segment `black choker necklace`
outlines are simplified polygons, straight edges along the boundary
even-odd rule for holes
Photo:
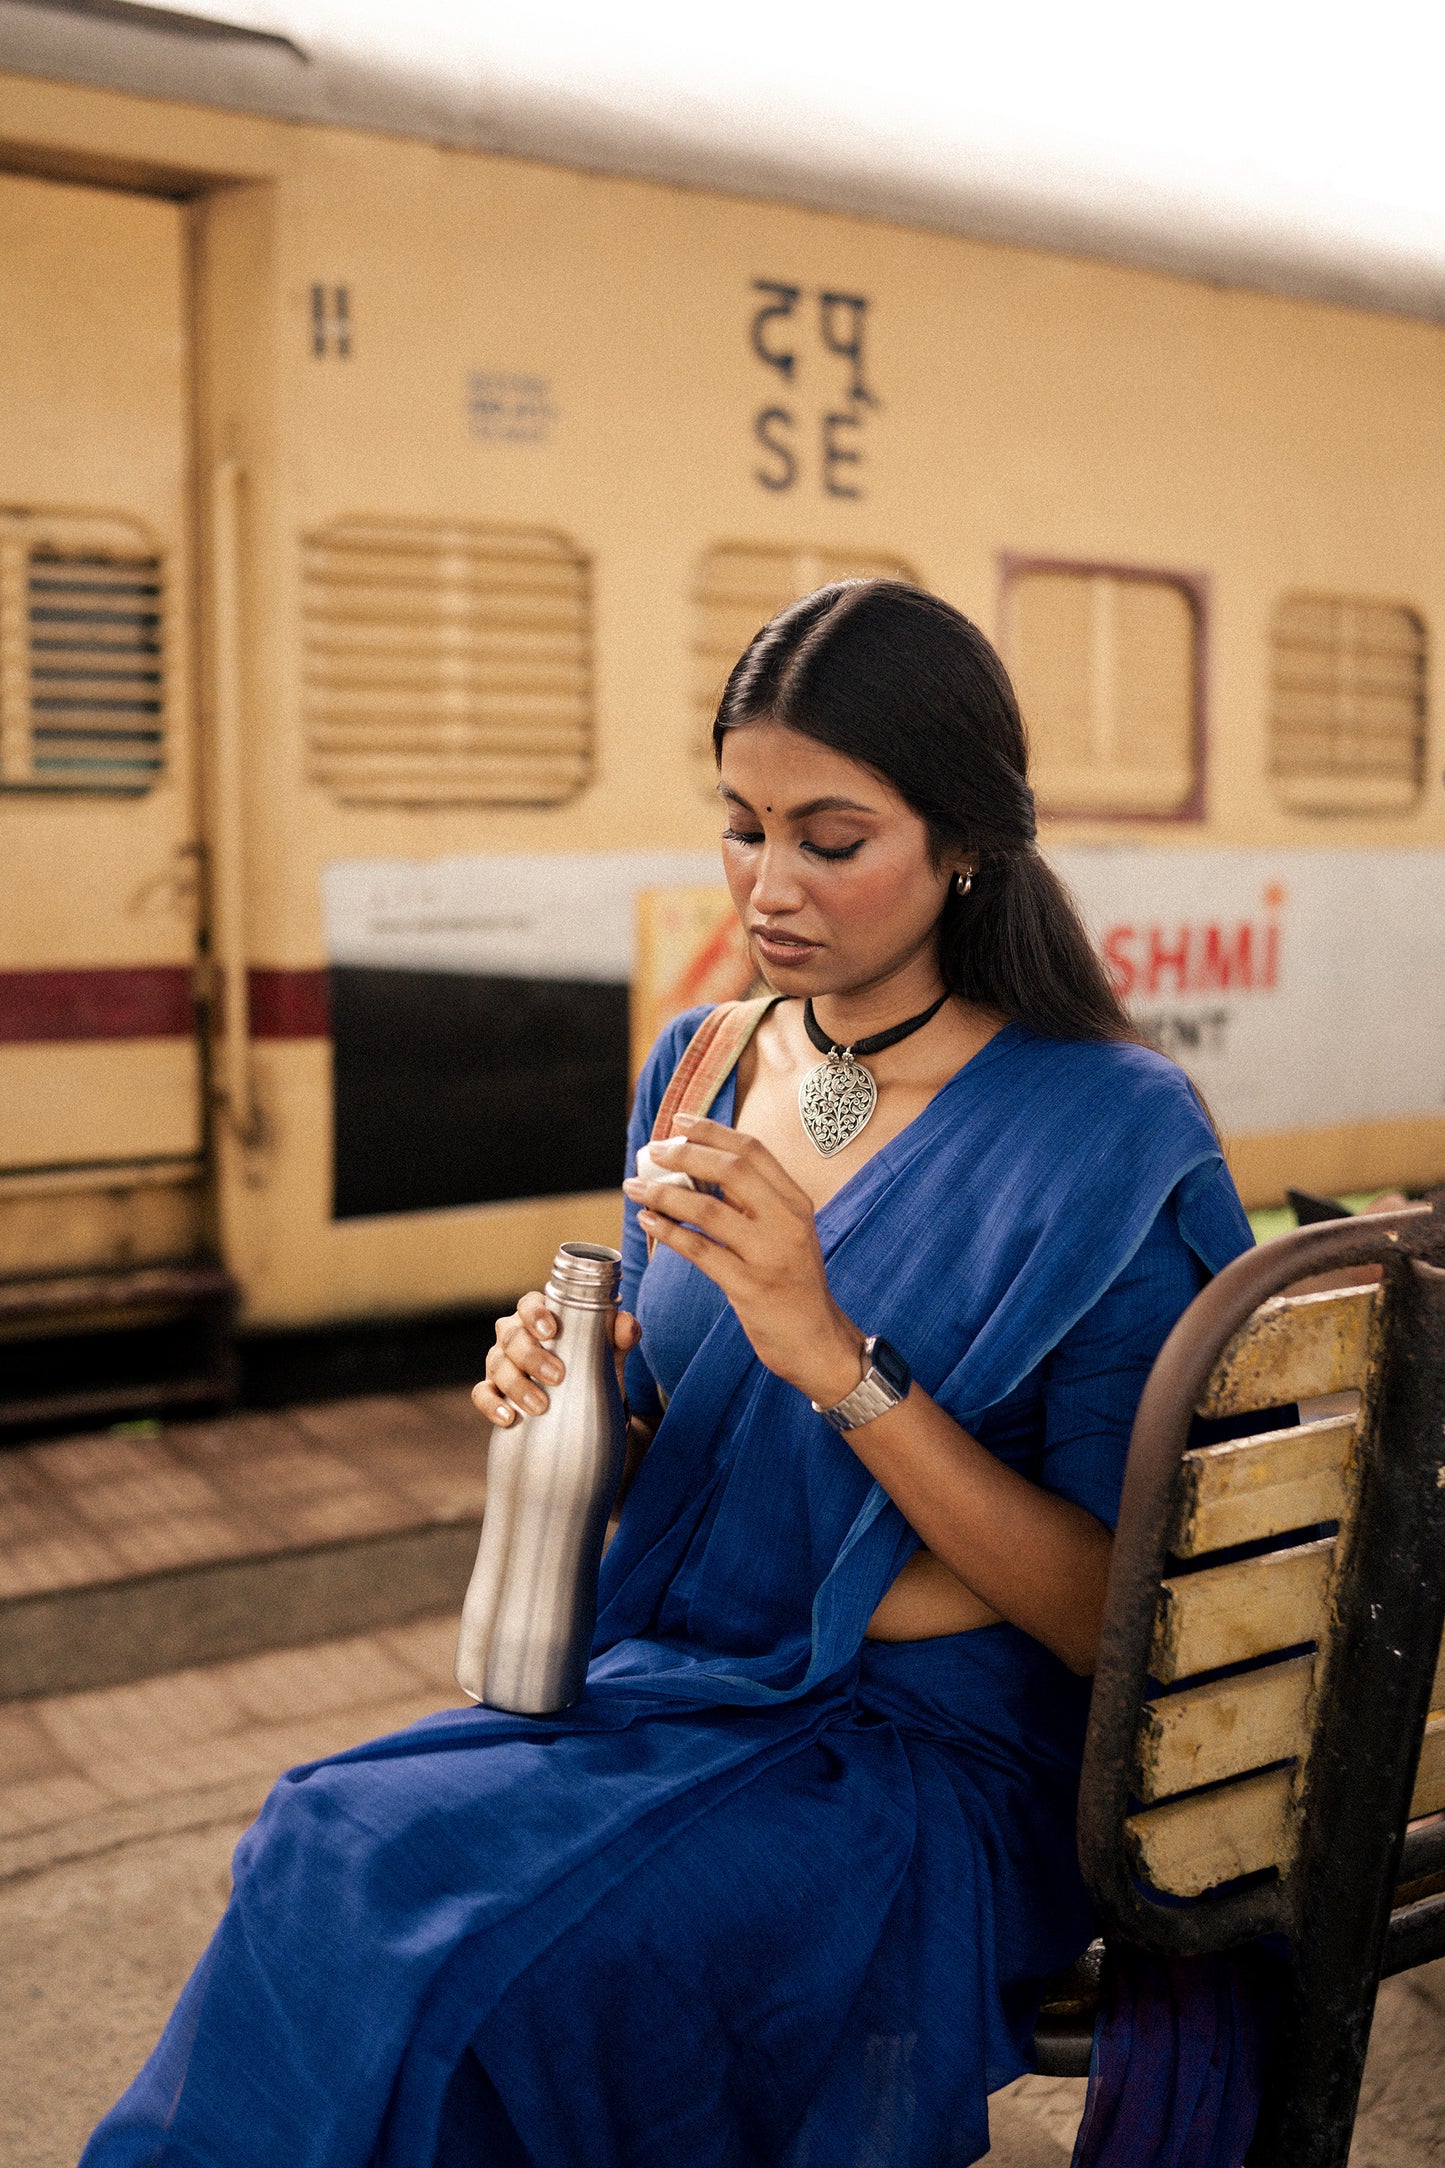
[[[861,1066],[859,1057],[872,1055],[894,1046],[927,1024],[950,999],[946,991],[929,1008],[899,1025],[843,1047],[832,1041],[816,1021],[811,996],[804,1002],[803,1019],[808,1039],[827,1059],[808,1072],[800,1084],[798,1098],[800,1118],[809,1139],[822,1156],[831,1157],[843,1149],[864,1129],[876,1106],[877,1086],[871,1072]]]

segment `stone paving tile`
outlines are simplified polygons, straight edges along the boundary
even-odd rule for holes
[[[1379,1993],[1349,2168],[1438,2168],[1445,2163],[1445,1959],[1385,1981]]]
[[[112,1547],[96,1534],[77,1529],[74,1533],[61,1532],[0,1551],[0,1601],[69,1588],[86,1586],[123,1577],[126,1567]]]
[[[8,1784],[59,1773],[66,1768],[65,1756],[59,1744],[46,1730],[35,1710],[22,1704],[0,1707],[0,1782]]]
[[[266,1653],[233,1662],[225,1667],[228,1690],[248,1718],[257,1722],[282,1722],[354,1707],[364,1702],[400,1699],[431,1679],[403,1650],[384,1645],[388,1637],[378,1635]]]
[[[449,1430],[433,1432],[407,1439],[367,1442],[352,1449],[352,1460],[367,1481],[409,1501],[422,1518],[456,1519],[481,1510],[485,1494],[486,1441]]]
[[[264,1528],[256,1518],[212,1511],[170,1514],[124,1523],[109,1531],[109,1546],[130,1573],[142,1574],[254,1554],[266,1545]]]
[[[297,1499],[263,1508],[258,1502],[252,1510],[286,1545],[329,1544],[416,1527],[429,1517],[420,1512],[415,1502],[378,1486],[353,1487],[324,1495]]]
[[[107,1804],[107,1791],[85,1777],[70,1772],[0,1786],[0,1836],[12,1836],[70,1821]]]
[[[438,1617],[425,1618],[401,1627],[381,1631],[373,1637],[379,1644],[417,1672],[427,1683],[442,1690],[448,1700],[459,1701],[463,1698],[455,1684],[453,1673],[459,1619],[449,1613]]]
[[[455,1426],[437,1421],[420,1430],[362,1437],[349,1442],[344,1450],[349,1465],[387,1480],[419,1470],[460,1468],[486,1453],[481,1432],[469,1436]],[[343,1449],[333,1442],[328,1449],[339,1452]]]
[[[258,1730],[216,1737],[202,1742],[180,1742],[144,1753],[111,1756],[98,1766],[93,1782],[107,1800],[128,1803],[159,1800],[169,1794],[199,1792],[239,1778],[275,1776],[281,1767],[268,1744],[266,1727]]]
[[[485,1436],[464,1386],[417,1394],[379,1395],[279,1412],[252,1412],[168,1425],[154,1438],[89,1435],[39,1443],[0,1455],[0,1602],[284,1550],[336,1543],[480,1517],[485,1495]]]
[[[282,1770],[399,1728],[436,1709],[465,1703],[450,1674],[457,1619],[449,1614],[388,1632],[233,1659],[125,1685],[0,1707],[0,1839],[49,1830],[61,1836],[94,1823],[102,1842],[116,1810],[193,1794],[199,1802],[240,1781],[256,1807]]]
[[[91,1774],[116,1755],[124,1758],[177,1745],[203,1742],[242,1729],[248,1713],[236,1694],[224,1663],[184,1670],[121,1685],[42,1698],[29,1705],[72,1767]]]
[[[474,1436],[481,1421],[471,1399],[471,1387],[466,1385],[429,1389],[414,1396],[422,1405],[445,1420],[463,1428]],[[486,1350],[482,1348],[476,1376],[481,1377]]]
[[[240,1782],[255,1808],[282,1770],[400,1728],[441,1707],[466,1705],[450,1674],[457,1619],[448,1613],[381,1634],[353,1636],[307,1647],[236,1658],[135,1683],[0,1707],[0,1839],[50,1830],[57,1841],[51,1856],[84,1848],[87,1821],[106,1843],[115,1811],[193,1794],[204,1817],[206,1799]]]
[[[222,1501],[216,1489],[200,1473],[157,1457],[143,1472],[116,1480],[75,1487],[73,1509],[88,1523],[102,1529],[116,1524],[179,1513],[215,1511]]]
[[[356,1745],[397,1732],[448,1704],[431,1690],[384,1702],[363,1704],[359,1710],[339,1711],[301,1723],[267,1728],[265,1733],[246,1735],[259,1741],[264,1737],[268,1752],[267,1770],[278,1774],[290,1767],[345,1751]],[[464,1705],[465,1698],[454,1688],[451,1705]]]
[[[22,1449],[50,1479],[72,1490],[133,1479],[145,1479],[156,1466],[155,1441],[113,1437],[108,1435],[90,1435],[29,1446]]]
[[[411,1441],[379,1443],[355,1450],[350,1461],[357,1478],[392,1489],[398,1489],[419,1479],[454,1478],[467,1470],[469,1455],[461,1443],[440,1445],[433,1438],[424,1441]]]
[[[305,1441],[286,1412],[248,1411],[165,1426],[163,1441],[170,1453],[179,1461],[198,1467],[209,1476],[218,1463],[226,1467],[254,1455],[296,1448]]]
[[[26,1450],[8,1448],[0,1453],[0,1507],[8,1507],[12,1500],[31,1497],[38,1491],[48,1496],[52,1490]]]
[[[485,1502],[485,1469],[452,1474],[417,1475],[398,1483],[397,1487],[430,1522],[448,1523],[469,1520],[480,1522]]]
[[[202,1792],[246,1778],[257,1780],[257,1806],[273,1782],[289,1767],[324,1757],[403,1727],[438,1707],[435,1691],[414,1689],[406,1695],[292,1719],[285,1723],[254,1725],[235,1733],[199,1742],[181,1742],[145,1753],[111,1757],[96,1765],[90,1784],[107,1799],[129,1803],[162,1799],[173,1793]]]
[[[201,1792],[248,1777],[257,1780],[257,1806],[273,1782],[288,1768],[333,1754],[405,1726],[439,1706],[434,1691],[414,1691],[404,1696],[270,1725],[257,1725],[227,1736],[130,1757],[115,1757],[97,1768],[92,1781],[98,1790],[116,1801],[158,1800],[172,1793]]]
[[[990,2096],[989,2111],[991,2151],[984,2159],[998,2168],[1035,2168],[1065,2168],[1071,2156],[1083,2110],[1087,2085],[1086,2079],[1050,2078],[1030,2073]]]
[[[289,1412],[297,1429],[342,1453],[351,1454],[374,1444],[384,1445],[403,1440],[432,1439],[441,1427],[440,1420],[418,1395],[371,1395],[340,1401],[299,1406]]]
[[[239,1498],[251,1504],[265,1504],[356,1488],[358,1471],[342,1456],[299,1440],[292,1446],[217,1461],[208,1472],[214,1488],[228,1498]]]
[[[44,1481],[38,1472],[22,1468],[19,1473],[29,1479],[24,1487],[16,1485],[0,1495],[0,1553],[46,1539],[58,1532],[79,1533],[85,1531],[85,1523],[67,1493]],[[0,1452],[0,1466],[6,1456]]]

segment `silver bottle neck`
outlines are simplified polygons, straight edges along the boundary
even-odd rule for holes
[[[545,1292],[550,1300],[580,1309],[604,1310],[615,1306],[620,1291],[621,1253],[604,1246],[577,1242],[568,1242],[561,1245],[553,1263]]]

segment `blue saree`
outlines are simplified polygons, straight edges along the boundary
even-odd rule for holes
[[[604,1565],[594,1658],[583,1700],[555,1719],[458,1710],[284,1777],[236,1851],[234,1896],[149,2063],[91,2140],[82,2168],[568,2168],[961,2168],[988,2149],[986,2093],[1025,2070],[1037,1981],[1078,1954],[1092,1927],[1074,1856],[1073,1814],[1088,1687],[1009,1625],[903,1646],[864,1641],[869,1615],[917,1542],[899,1512],[799,1393],[760,1368],[730,1309],[665,1281],[680,1262],[662,1250],[640,1293],[644,1366],[672,1389]],[[1213,1134],[1183,1073],[1147,1049],[1050,1041],[1008,1025],[818,1213],[831,1289],[855,1321],[892,1339],[939,1403],[1017,1465],[1112,1520],[1133,1404],[1157,1347],[1199,1283],[1251,1240]],[[697,1012],[665,1031],[639,1084],[630,1148],[643,1139]],[[628,1226],[630,1285],[640,1271],[635,1226]],[[690,1329],[666,1332],[691,1301]]]

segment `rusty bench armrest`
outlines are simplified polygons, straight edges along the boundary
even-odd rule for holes
[[[1252,2161],[1301,2168],[1343,2168],[1381,1964],[1396,1969],[1439,1951],[1445,1900],[1428,1891],[1390,1920],[1445,1613],[1445,1215],[1421,1208],[1307,1226],[1233,1262],[1195,1299],[1160,1352],[1140,1401],[1125,1480],[1085,1754],[1079,1817],[1080,1861],[1107,1931],[1164,1956],[1219,1951],[1278,1930],[1289,1946],[1286,2028]],[[1249,1577],[1215,1532],[1191,1550],[1185,1509],[1202,1479],[1197,1452],[1186,1471],[1194,1413],[1243,1412],[1342,1388],[1345,1377],[1278,1390],[1282,1377],[1327,1379],[1317,1344],[1323,1326],[1345,1334],[1362,1398],[1337,1540],[1308,1549],[1308,1526],[1276,1522],[1254,1560],[1258,1588],[1285,1578],[1313,1602],[1281,1616],[1317,1621],[1292,1641],[1317,1647],[1303,1701],[1294,1690],[1290,1637],[1251,1639],[1247,1612],[1238,1639],[1247,1669],[1233,1676],[1205,1636],[1180,1660],[1175,1610],[1190,1609],[1218,1614]],[[1252,1684],[1302,1712],[1262,1768],[1231,1764],[1213,1786],[1176,1767],[1172,1783],[1152,1789],[1140,1739],[1157,1740],[1223,1698],[1243,1709]],[[1268,1299],[1322,1272],[1368,1264],[1384,1267],[1378,1296],[1317,1295],[1330,1311],[1291,1306],[1254,1315]],[[1207,1839],[1194,1883],[1185,1874],[1149,1887],[1151,1851],[1183,1860],[1205,1831],[1245,1829],[1251,1814],[1269,1841],[1254,1847]],[[1435,1855],[1435,1839],[1422,1829],[1411,1841],[1412,1859]],[[1265,1437],[1251,1451],[1278,1451]],[[1186,1558],[1171,1579],[1171,1554]]]
[[[1445,1813],[1437,1814],[1407,1830],[1401,1859],[1400,1880],[1405,1883],[1420,1881],[1427,1877],[1445,1873]]]
[[[1166,1340],[1141,1397],[1129,1454],[1093,1695],[1080,1801],[1079,1836],[1083,1870],[1110,1929],[1147,1948],[1173,1955],[1222,1948],[1289,1924],[1282,1888],[1271,1883],[1182,1906],[1162,1904],[1141,1888],[1126,1848],[1124,1830],[1134,1798],[1136,1739],[1149,1688],[1151,1647],[1192,1420],[1221,1353],[1262,1303],[1304,1278],[1339,1266],[1386,1263],[1393,1281],[1413,1257],[1445,1259],[1445,1229],[1429,1206],[1389,1214],[1314,1224],[1240,1257],[1202,1291]]]
[[[1386,1978],[1445,1956],[1445,1891],[1420,1899],[1397,1910],[1391,1915],[1380,1973],[1380,1978]]]

